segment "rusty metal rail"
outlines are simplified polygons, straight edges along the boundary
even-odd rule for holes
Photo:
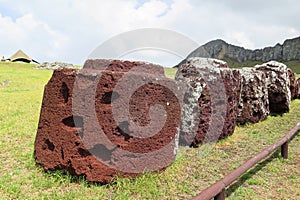
[[[256,155],[252,158],[247,161],[238,168],[233,171],[217,182],[204,190],[198,195],[192,198],[191,200],[208,200],[213,198],[216,200],[224,200],[226,196],[226,188],[247,171],[250,169],[259,162],[261,161],[272,153],[279,147],[281,147],[281,154],[283,158],[287,159],[288,157],[288,143],[299,130],[300,128],[300,123],[298,123],[295,127],[290,130],[284,137],[277,142],[272,145]]]

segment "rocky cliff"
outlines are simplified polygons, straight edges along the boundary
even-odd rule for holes
[[[291,39],[285,40],[283,44],[277,44],[273,47],[268,47],[261,49],[251,50],[241,47],[229,44],[224,41],[220,39],[214,40],[207,43],[201,46],[188,55],[187,58],[194,57],[204,57],[221,59],[226,60],[231,60],[237,62],[257,61],[266,62],[272,60],[283,61],[300,60],[300,37]],[[184,59],[180,64],[184,63],[185,61]]]

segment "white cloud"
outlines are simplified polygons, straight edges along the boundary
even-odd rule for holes
[[[38,60],[39,57],[58,57],[60,53],[59,51],[63,49],[68,43],[68,38],[58,31],[53,29],[47,24],[42,22],[34,17],[33,14],[29,13],[22,16],[14,21],[9,17],[2,17],[0,14],[0,27],[1,25],[0,34],[1,42],[0,46],[5,48],[7,57],[19,49],[22,49],[29,54],[34,58]]]
[[[10,0],[0,0],[0,53],[8,56],[18,50],[22,49],[36,59],[42,61],[56,61],[56,60],[81,64],[96,47],[106,40],[125,31],[141,28],[164,28],[173,30],[186,35],[197,41],[200,45],[214,39],[220,38],[236,45],[242,45],[246,48],[261,48],[265,46],[271,46],[288,38],[296,37],[300,35],[299,1],[295,0],[279,1],[264,1],[263,6],[261,1],[242,2],[237,0],[219,1],[213,0],[209,1],[199,0],[115,0],[108,1],[102,0],[54,0],[50,1],[26,0],[22,1]]]
[[[225,33],[225,35],[226,39],[225,39],[228,43],[232,43],[239,46],[246,47],[250,49],[252,49],[254,48],[254,44],[251,41],[247,36],[245,32],[229,31],[231,32]]]
[[[122,32],[127,31],[141,27],[146,27],[161,26],[162,24],[160,21],[160,16],[167,12],[168,6],[166,3],[156,0],[151,0],[136,8],[136,1],[124,1],[120,0],[110,1],[102,1],[94,0],[84,1],[76,0],[73,5],[76,12],[80,18],[84,19],[88,23],[89,27],[92,31],[98,31],[103,33],[104,35],[111,36]]]
[[[152,0],[150,1],[145,3],[140,7],[136,10],[136,14],[139,20],[144,20],[150,17],[149,16],[153,19],[153,17],[156,18],[162,15],[166,12],[167,12],[168,6],[166,3],[156,0]]]

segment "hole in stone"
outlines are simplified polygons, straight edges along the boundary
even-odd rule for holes
[[[80,145],[80,142],[75,142],[75,145],[78,146]]]
[[[47,140],[46,138],[45,143],[47,146],[49,150],[53,151],[55,147],[53,143],[48,139]]]
[[[257,118],[261,119],[261,113],[259,112],[254,112],[253,115],[253,117],[257,117]]]
[[[63,124],[69,127],[74,127],[83,128],[83,118],[79,116],[71,116],[66,118],[65,118],[62,120]]]
[[[64,102],[67,103],[68,102],[69,94],[69,89],[65,82],[64,81],[60,90],[61,93],[64,99]]]
[[[110,104],[120,96],[117,92],[110,91],[110,92],[103,93],[105,94],[102,96],[101,103],[106,104]]]
[[[124,136],[124,140],[127,141],[131,138],[133,137],[129,135],[130,131],[129,129],[129,125],[128,121],[122,121],[124,122],[120,122],[119,125],[118,127],[117,125],[117,128],[118,134]]]
[[[81,156],[86,157],[90,155],[91,155],[89,151],[81,148],[80,149],[79,147],[78,152]]]
[[[71,161],[69,160],[68,160],[67,164],[66,168],[67,166],[67,171],[71,174],[75,175],[75,173],[76,175],[75,170],[73,166]]]
[[[104,161],[106,161],[111,160],[112,152],[114,150],[110,150],[106,148],[103,144],[97,144],[92,148],[88,150],[92,153],[92,154],[98,158],[99,158]]]
[[[61,150],[61,156],[64,161],[64,152],[62,148]]]

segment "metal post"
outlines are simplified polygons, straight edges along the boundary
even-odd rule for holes
[[[226,191],[224,187],[221,192],[214,197],[214,200],[225,200],[226,195]]]
[[[284,159],[288,159],[288,141],[284,143],[281,147],[281,154]]]

